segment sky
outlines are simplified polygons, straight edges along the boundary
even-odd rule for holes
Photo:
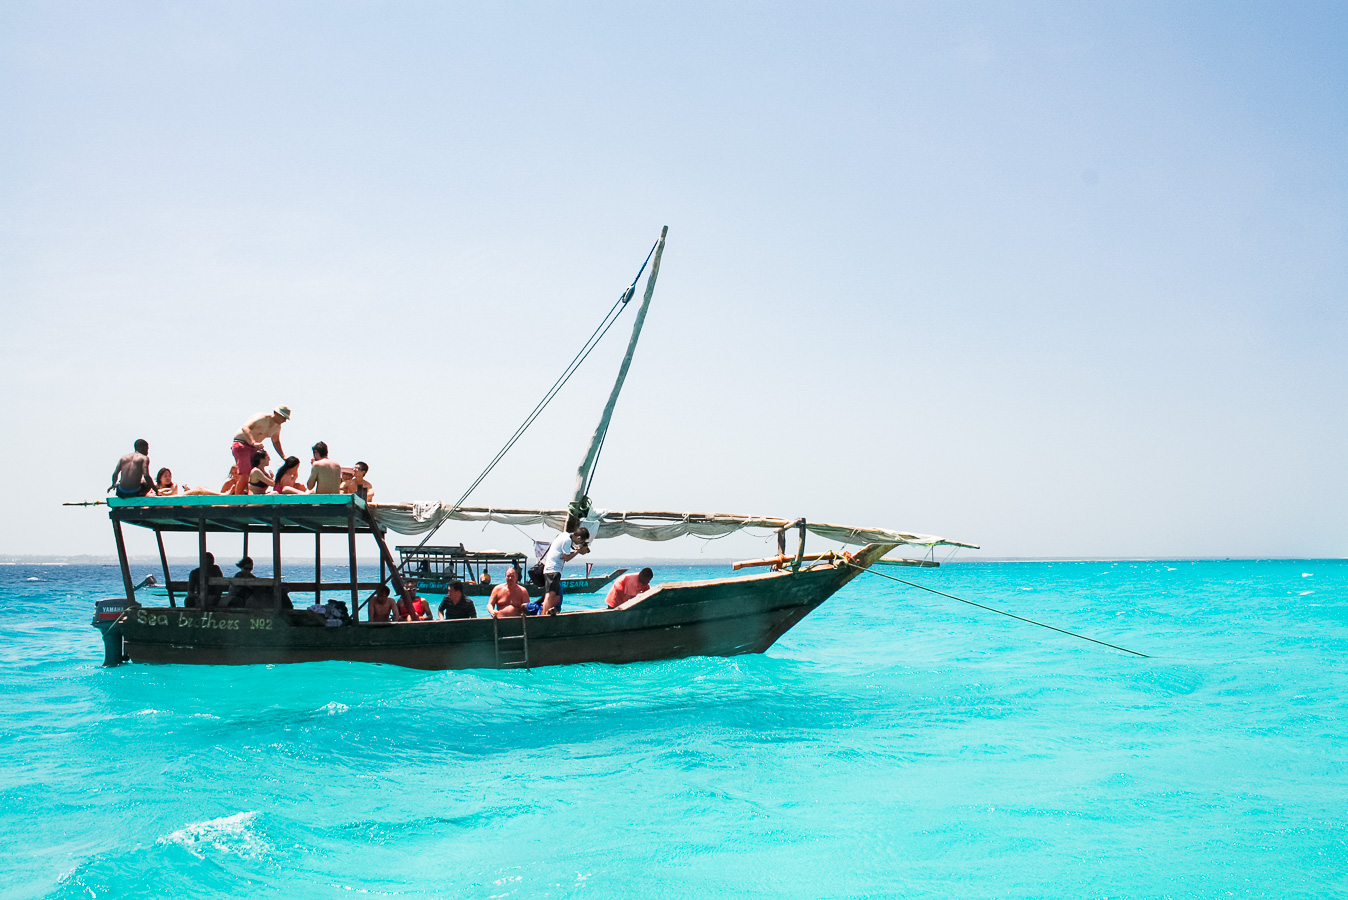
[[[103,497],[111,470],[137,437],[186,485],[222,483],[233,433],[250,414],[289,404],[283,445],[302,460],[321,438],[343,464],[365,460],[379,500],[457,499],[521,422],[633,276],[663,225],[670,229],[656,296],[593,483],[596,507],[754,513],[915,531],[982,545],[960,557],[1348,556],[1348,366],[1348,5],[1328,3],[826,3],[810,4],[74,3],[13,1],[0,8],[0,429],[10,455],[0,554],[111,554],[106,513],[59,504]],[[561,507],[620,360],[626,318],[470,501],[491,506]],[[596,549],[603,556],[752,557],[769,548],[760,535],[649,546],[625,538]],[[449,526],[444,542],[520,550],[524,534]]]

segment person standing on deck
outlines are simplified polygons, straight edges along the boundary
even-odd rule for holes
[[[541,610],[541,615],[557,615],[562,601],[561,577],[565,564],[577,555],[589,552],[588,542],[590,536],[587,528],[582,527],[569,534],[560,534],[553,540],[544,556],[544,589],[545,595]]]
[[[618,607],[649,589],[653,574],[653,570],[648,567],[636,573],[623,576],[614,583],[606,598],[606,604],[611,609]]]
[[[311,473],[306,484],[308,491],[319,494],[338,494],[341,481],[341,465],[328,457],[329,451],[328,445],[323,441],[319,441],[312,448],[312,464]]]
[[[143,439],[139,439],[134,442],[133,451],[121,457],[112,475],[112,482],[107,491],[116,490],[116,496],[121,499],[145,496],[155,492],[155,486],[149,476],[150,462],[148,455],[148,442]]]
[[[253,467],[252,459],[254,450],[262,449],[263,440],[270,439],[279,457],[284,459],[286,455],[279,441],[281,426],[289,420],[291,413],[288,406],[280,405],[271,414],[259,414],[240,428],[233,441],[231,451],[239,470],[232,493],[237,494],[248,494],[248,479]]]

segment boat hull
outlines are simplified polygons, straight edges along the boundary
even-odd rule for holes
[[[335,660],[390,664],[426,670],[533,667],[591,662],[620,663],[698,656],[727,656],[762,652],[849,581],[860,570],[846,563],[732,579],[665,584],[614,610],[579,611],[548,617],[323,626],[317,615],[296,611],[277,616],[251,610],[132,609],[121,625],[126,656],[135,662],[231,665],[292,663]]]

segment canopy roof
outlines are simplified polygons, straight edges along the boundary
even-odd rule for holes
[[[207,531],[262,532],[278,527],[284,533],[344,533],[352,528],[360,534],[372,531],[364,500],[349,494],[326,495],[268,495],[202,495],[109,499],[107,503],[113,520],[164,531],[195,531],[204,526]]]
[[[707,538],[721,537],[743,529],[761,529],[776,530],[794,525],[795,520],[773,517],[712,513],[637,511],[597,511],[584,523],[595,540],[624,535],[651,541],[664,541],[688,535]],[[484,523],[490,522],[519,526],[542,524],[555,530],[564,529],[568,513],[566,509],[503,509],[479,507],[452,508],[437,502],[406,504],[372,504],[369,508],[378,523],[400,534],[418,534],[433,530],[448,520]],[[977,545],[948,540],[940,537],[875,528],[862,528],[807,521],[806,528],[810,533],[825,539],[847,544],[889,543],[924,547],[947,546],[977,549]]]

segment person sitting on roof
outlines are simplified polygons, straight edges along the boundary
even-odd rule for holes
[[[239,494],[249,493],[249,479],[253,465],[251,461],[255,451],[260,449],[264,440],[270,439],[280,458],[284,459],[286,455],[279,441],[281,426],[289,420],[291,414],[288,406],[280,405],[271,414],[260,414],[254,417],[239,429],[234,438],[231,450],[238,468],[238,475],[232,493]]]
[[[528,614],[529,598],[526,590],[519,585],[518,570],[511,566],[506,571],[506,581],[493,589],[490,595],[488,605],[489,612],[492,617],[520,617]]]
[[[271,474],[266,467],[270,460],[269,454],[263,449],[256,449],[252,456],[252,469],[248,477],[248,494],[253,495],[258,495],[266,493],[267,489],[275,484]]]
[[[645,591],[649,590],[653,572],[651,568],[645,567],[638,573],[626,575],[616,580],[609,592],[606,599],[606,604],[610,609],[617,608]]]
[[[188,592],[183,606],[190,608],[213,608],[218,605],[222,591],[220,587],[215,585],[208,585],[206,597],[207,601],[203,606],[200,597],[201,586],[200,582],[201,568],[199,567],[190,572],[188,579]],[[205,556],[208,579],[223,578],[223,573],[219,566],[215,564],[214,555],[208,552]]]
[[[364,461],[357,461],[353,469],[350,479],[343,480],[339,486],[339,493],[354,494],[367,502],[372,502],[373,494],[373,487],[365,478],[369,466]]]
[[[157,473],[155,479],[155,486],[154,493],[159,496],[171,496],[186,492],[186,486],[181,487],[174,483],[171,470],[165,467],[160,469]]]
[[[395,610],[395,604],[388,585],[381,584],[376,587],[374,594],[367,601],[369,621],[373,623],[380,623],[389,622],[393,617]]]
[[[463,594],[464,586],[463,582],[456,580],[449,583],[446,593],[445,598],[438,607],[439,616],[443,620],[477,618],[476,608],[471,600]]]
[[[283,464],[276,472],[274,482],[274,491],[279,494],[299,494],[308,493],[305,489],[297,484],[300,464],[299,457],[291,456],[285,459]]]
[[[306,483],[307,489],[311,492],[319,494],[335,494],[339,492],[339,485],[341,481],[341,467],[339,463],[329,458],[329,448],[325,441],[318,441],[312,448],[312,462],[311,473]]]
[[[250,597],[259,590],[252,585],[244,582],[253,580],[254,576],[253,572],[254,562],[251,557],[245,556],[237,562],[238,571],[231,578],[225,606],[232,608],[246,608]]]
[[[428,621],[434,618],[428,603],[422,597],[417,594],[417,581],[406,581],[404,587],[404,593],[398,604],[398,615],[400,620],[405,622]]]
[[[108,491],[116,490],[116,496],[121,499],[141,497],[154,493],[155,487],[149,476],[150,464],[148,456],[148,442],[143,439],[134,441],[133,452],[121,456],[113,473]]]

